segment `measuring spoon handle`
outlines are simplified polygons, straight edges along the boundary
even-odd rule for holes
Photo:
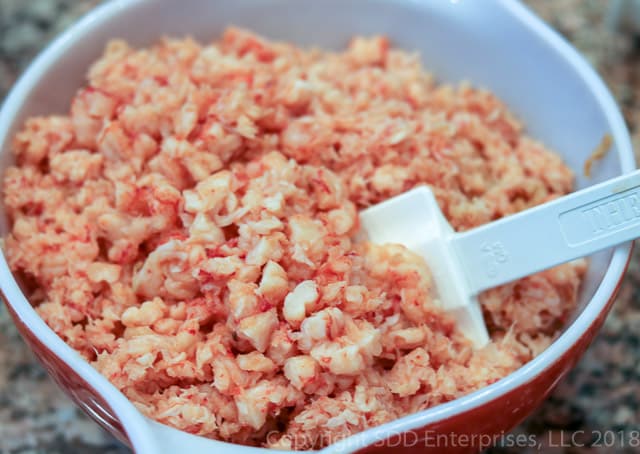
[[[506,283],[554,266],[640,237],[640,169],[576,192],[541,205],[467,231],[453,234],[450,242],[468,278],[472,294]]]

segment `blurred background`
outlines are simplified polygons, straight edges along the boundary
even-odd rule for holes
[[[640,448],[623,447],[618,443],[606,446],[589,447],[606,431],[628,438],[640,430],[640,248],[636,248],[634,256],[617,301],[601,332],[580,363],[539,410],[516,429],[515,433],[534,435],[543,444],[542,453],[609,453],[640,452]],[[0,305],[0,453],[42,453],[123,454],[129,451],[80,412],[50,380],[23,343],[9,318],[4,305]],[[605,80],[616,98],[628,124],[636,150],[640,150],[640,33],[630,24],[631,10],[624,10],[625,0],[525,0],[527,4],[580,50]],[[0,0],[0,102],[21,72],[43,46],[80,16],[97,4],[98,0]],[[518,448],[496,447],[486,453],[513,453],[528,452]],[[572,439],[582,446],[561,447]]]

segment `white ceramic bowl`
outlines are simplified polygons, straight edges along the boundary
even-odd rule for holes
[[[64,33],[37,58],[14,87],[0,113],[0,171],[11,164],[10,141],[28,115],[67,112],[72,95],[83,84],[87,66],[99,56],[108,38],[123,38],[136,46],[149,45],[163,35],[192,35],[201,40],[213,40],[229,24],[244,26],[270,37],[304,44],[340,49],[355,34],[387,34],[396,46],[421,52],[424,64],[440,79],[453,82],[465,79],[494,91],[527,124],[529,133],[560,153],[576,173],[579,188],[631,170],[635,167],[629,136],[621,116],[608,90],[587,63],[561,38],[515,0],[335,0],[313,1],[275,0],[210,1],[206,0],[113,0],[93,11]],[[626,266],[632,245],[626,244],[593,257],[580,298],[579,308],[561,336],[542,354],[515,373],[465,397],[361,433],[327,448],[326,452],[371,451],[392,447],[432,452],[454,451],[453,447],[429,445],[429,432],[492,435],[511,429],[540,403],[578,358],[604,320]],[[228,452],[255,452],[259,450],[195,437],[142,418],[130,402],[48,328],[29,305],[2,257],[0,261],[0,288],[19,329],[52,376],[75,401],[96,420],[141,453],[209,452],[218,449]],[[607,132],[614,138],[614,150],[595,167],[594,177],[588,181],[580,175],[586,157]],[[462,443],[457,452],[466,452],[480,447]],[[0,213],[1,234],[7,233],[6,219]]]

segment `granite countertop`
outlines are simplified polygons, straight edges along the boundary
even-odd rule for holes
[[[619,446],[591,448],[583,447],[559,448],[560,441],[576,436],[584,445],[595,439],[588,434],[609,431],[630,433],[640,429],[640,248],[637,247],[617,301],[598,337],[569,377],[562,381],[553,394],[540,409],[517,428],[515,433],[535,436],[544,445],[540,452],[598,452],[639,452],[630,448],[624,450]],[[0,454],[17,453],[125,453],[129,450],[97,426],[72,404],[47,376],[20,338],[4,306],[0,304]],[[597,0],[527,0],[528,4],[586,55],[604,78],[619,102],[632,133],[636,150],[640,150],[640,36],[627,31],[612,33],[605,28],[603,19],[608,2]],[[0,101],[25,66],[47,42],[80,15],[96,4],[99,0],[0,0]],[[521,449],[498,447],[487,451],[493,453],[527,452]]]

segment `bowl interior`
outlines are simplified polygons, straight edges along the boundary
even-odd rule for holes
[[[56,44],[60,52],[39,59],[29,76],[5,106],[5,114],[10,114],[11,121],[0,125],[0,174],[13,161],[10,150],[11,138],[27,116],[68,112],[71,98],[84,81],[87,68],[101,53],[106,42],[112,38],[123,38],[135,46],[150,45],[163,35],[192,36],[205,42],[215,39],[230,24],[249,28],[268,37],[290,41],[302,45],[339,49],[345,46],[353,35],[387,34],[395,46],[420,52],[425,67],[434,73],[438,80],[454,82],[466,80],[495,92],[525,124],[529,133],[558,152],[575,172],[578,189],[618,175],[629,168],[632,162],[626,131],[618,129],[591,86],[580,75],[573,62],[509,12],[508,1],[472,2],[400,0],[395,2],[382,0],[325,0],[321,2],[281,0],[245,0],[241,2],[212,2],[208,0],[158,1],[131,0],[99,11]],[[606,272],[613,252],[605,251],[593,256],[575,316],[588,303]],[[584,162],[606,133],[613,133],[614,145],[609,154],[595,165],[592,178],[586,179],[581,172]],[[0,212],[0,234],[7,234],[7,223],[3,208]]]

